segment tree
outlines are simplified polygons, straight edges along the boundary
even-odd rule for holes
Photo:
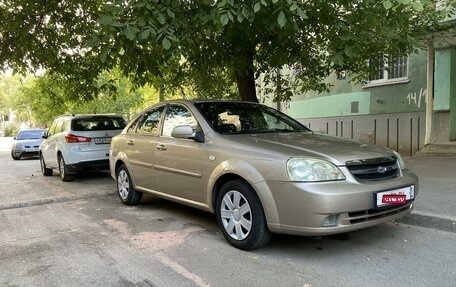
[[[370,72],[367,60],[382,53],[395,55],[409,53],[416,49],[419,38],[436,27],[443,18],[446,11],[436,11],[431,0],[375,0],[355,1],[339,0],[327,1],[261,0],[241,1],[229,0],[213,1],[209,0],[193,1],[170,0],[162,1],[137,0],[131,1],[117,0],[104,6],[98,22],[100,26],[91,44],[100,53],[102,61],[107,63],[119,60],[123,69],[128,72],[141,71],[136,76],[161,75],[167,65],[175,66],[182,74],[195,80],[200,75],[204,75],[208,82],[221,77],[236,82],[240,97],[244,100],[256,101],[255,80],[261,73],[267,74],[266,80],[270,82],[277,81],[276,69],[287,66],[296,71],[293,77],[281,79],[284,87],[321,91],[327,88],[324,79],[333,71],[348,70],[359,75],[358,80],[365,79]],[[292,93],[283,93],[275,100],[288,100]]]
[[[381,53],[392,54],[402,54],[414,51],[421,36],[438,29],[439,23],[447,13],[453,12],[453,0],[446,0],[448,9],[436,11],[432,0],[343,0],[321,1],[295,0],[195,0],[115,0],[107,2],[100,0],[79,1],[75,0],[36,2],[24,0],[12,0],[0,2],[0,61],[3,65],[21,70],[40,66],[64,75],[77,92],[93,97],[97,95],[96,84],[93,80],[102,71],[119,66],[125,75],[133,76],[138,84],[151,83],[158,91],[190,87],[205,97],[233,96],[233,83],[237,88],[240,99],[256,101],[255,79],[262,73],[269,82],[277,81],[276,68],[291,67],[295,72],[291,78],[280,75],[282,93],[278,94],[276,100],[288,100],[292,89],[298,87],[302,90],[323,90],[327,88],[324,79],[333,71],[348,70],[359,75],[358,80],[365,79],[369,72],[367,60]]]
[[[78,0],[48,1],[11,0],[8,1],[0,1],[0,66],[4,71],[12,68],[16,72],[20,72],[24,75],[29,72],[33,72],[43,69],[65,76],[67,81],[73,84],[73,91],[82,92],[88,99],[96,93],[93,80],[100,73],[100,68],[87,52],[84,46],[92,34],[102,0],[87,0],[82,2]]]
[[[55,117],[62,114],[75,113],[117,113],[123,115],[128,119],[151,102],[158,101],[158,92],[148,85],[137,88],[128,78],[123,76],[119,69],[114,69],[102,73],[95,81],[100,92],[97,96],[87,100],[82,94],[68,94],[73,87],[65,82],[66,77],[55,73],[50,74],[46,73],[38,77],[31,75],[23,76],[17,75],[3,75],[0,79],[0,107],[9,113],[10,109],[14,111],[16,121],[24,123],[30,127],[40,126],[44,127],[50,124]]]
[[[3,74],[1,75],[0,76],[0,127],[4,127],[5,125],[5,118],[8,118],[10,114],[10,107],[9,94],[11,93],[11,89],[13,86],[11,83],[11,79],[5,75]]]

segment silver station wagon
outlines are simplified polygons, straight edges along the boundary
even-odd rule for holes
[[[315,236],[338,234],[369,227],[399,218],[410,213],[418,190],[418,179],[405,165],[399,154],[389,149],[313,132],[297,121],[276,110],[261,104],[235,101],[182,101],[163,102],[142,112],[129,123],[122,133],[112,139],[110,154],[110,169],[112,177],[116,180],[119,197],[124,204],[133,205],[140,202],[143,193],[148,193],[200,209],[215,213],[222,232],[227,241],[235,247],[246,250],[258,248],[267,243],[273,233]]]

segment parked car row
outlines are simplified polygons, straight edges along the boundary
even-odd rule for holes
[[[406,168],[399,154],[389,149],[313,132],[299,122],[276,110],[260,104],[234,101],[193,101],[184,100],[160,103],[145,109],[125,125],[122,118],[114,115],[60,116],[45,133],[39,152],[42,171],[45,176],[52,175],[53,169],[57,169],[63,181],[71,180],[78,171],[91,167],[109,167],[111,175],[115,180],[120,201],[127,205],[139,204],[144,192],[207,211],[215,214],[223,235],[229,243],[240,249],[251,250],[265,245],[273,233],[318,236],[342,233],[369,227],[399,218],[411,212],[418,192],[418,178]]]

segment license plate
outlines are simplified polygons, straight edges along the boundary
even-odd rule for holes
[[[415,195],[414,185],[411,186],[398,189],[381,192],[376,193],[376,207],[383,207],[391,205],[402,205],[406,203],[407,201],[412,200],[414,199]]]
[[[26,148],[25,151],[28,152],[38,152],[38,148]]]
[[[94,138],[94,143],[97,144],[110,144],[111,142],[111,138],[109,137],[106,137],[102,138]]]

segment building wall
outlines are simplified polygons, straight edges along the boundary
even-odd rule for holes
[[[306,119],[300,119],[299,121],[314,131],[355,140],[366,143],[379,145],[390,148],[397,151],[403,155],[410,156],[414,154],[423,147],[424,143],[425,123],[425,112],[417,112],[415,113],[403,113],[389,114],[367,115],[352,117],[333,117]]]
[[[311,92],[295,95],[289,103],[280,106],[284,112],[297,119],[315,131],[388,147],[396,150],[405,155],[412,155],[424,146],[425,126],[425,117],[427,90],[427,50],[409,56],[408,71],[408,80],[393,84],[389,83],[382,85],[363,85],[351,83],[349,74],[346,79],[339,79],[333,74],[328,80],[332,85],[329,92],[319,93]],[[456,140],[456,47],[448,47],[436,51],[435,58],[434,111],[432,133],[432,143],[448,143]],[[276,106],[270,100],[265,102],[272,106]]]
[[[298,118],[311,118],[335,116],[350,116],[372,114],[400,113],[421,112],[425,111],[426,83],[426,64],[427,59],[425,50],[411,56],[409,60],[408,81],[403,83],[373,86],[363,86],[359,84],[354,84],[350,82],[349,76],[341,81],[332,76],[329,80],[332,85],[329,93],[324,93],[318,94],[311,92],[300,95],[296,95],[289,104],[288,111],[291,116]]]

